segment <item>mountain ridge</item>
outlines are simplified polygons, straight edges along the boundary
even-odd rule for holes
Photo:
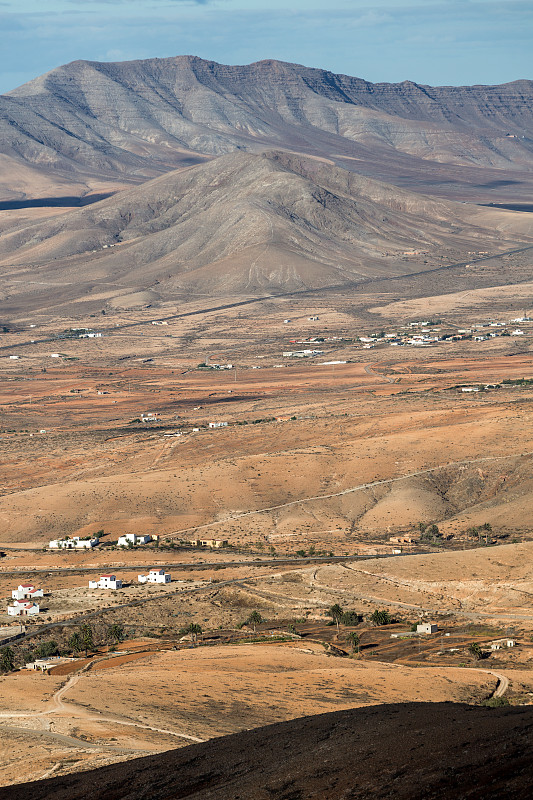
[[[46,309],[53,290],[56,313],[68,297],[101,308],[103,288],[111,304],[122,308],[146,304],[146,292],[150,292],[150,303],[199,294],[207,296],[249,296],[357,284],[372,278],[394,277],[427,268],[418,261],[410,264],[402,255],[415,247],[452,262],[481,247],[502,251],[519,241],[533,241],[529,215],[475,207],[420,195],[341,169],[327,160],[281,151],[269,151],[259,154],[235,152],[187,169],[173,171],[95,203],[36,222],[21,221],[0,235],[0,268],[4,271],[3,306],[11,313],[19,313],[23,308]],[[43,293],[43,280],[51,289]]]
[[[411,268],[399,260],[404,251],[419,247],[430,250],[464,251],[482,244],[505,250],[506,241],[516,242],[516,233],[497,230],[497,223],[505,212],[473,209],[460,204],[419,195],[343,170],[328,161],[280,151],[268,151],[261,154],[233,153],[185,170],[177,170],[93,204],[49,219],[22,225],[0,237],[0,262],[4,267],[28,269],[42,277],[61,275],[70,281],[109,280],[130,288],[154,289],[166,296],[182,291],[251,293],[326,287],[383,275],[400,275]]]
[[[227,66],[193,56],[122,62],[75,61],[57,68],[0,97],[0,138],[4,143],[0,156],[9,161],[14,178],[3,181],[0,190],[14,197],[25,193],[15,169],[45,170],[65,180],[141,182],[169,170],[242,149],[252,152],[279,147],[332,158],[341,166],[395,183],[409,176],[429,184],[439,182],[426,175],[426,171],[457,181],[480,182],[479,170],[487,168],[489,179],[504,178],[508,171],[517,183],[533,171],[533,82],[525,79],[497,86],[431,87],[411,82],[373,84],[363,79],[269,59],[242,66]],[[456,168],[467,165],[475,170],[471,178]]]

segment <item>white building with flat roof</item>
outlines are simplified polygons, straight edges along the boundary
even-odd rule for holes
[[[417,626],[416,632],[420,634],[432,634],[438,632],[438,626],[433,623],[418,623]]]
[[[71,537],[73,538],[67,537],[65,539],[51,540],[49,543],[49,549],[91,549],[99,544],[99,539],[95,537],[93,538],[82,538],[78,536]]]
[[[138,583],[159,583],[166,584],[171,582],[171,577],[170,573],[166,573],[164,569],[160,568],[161,569],[153,569],[146,575],[138,574]]]
[[[99,581],[93,580],[89,580],[89,588],[111,589],[113,590],[122,589],[123,584],[121,579],[117,579],[114,574],[107,574],[105,575],[101,575]]]
[[[129,533],[119,537],[118,542],[117,541],[118,546],[125,547],[135,546],[147,544],[151,539],[151,535],[142,535],[140,536],[134,533]]]

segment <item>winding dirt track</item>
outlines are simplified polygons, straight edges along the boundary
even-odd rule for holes
[[[38,718],[62,712],[75,712],[74,716],[83,718],[88,721],[97,722],[110,722],[114,724],[134,727],[152,731],[198,743],[206,740],[184,733],[159,728],[130,720],[126,720],[116,716],[105,716],[101,714],[94,715],[86,709],[71,701],[67,707],[63,701],[64,695],[77,684],[83,674],[90,665],[86,665],[55,692],[50,701],[50,708],[40,712],[7,712],[0,713],[0,719],[31,718]],[[79,745],[80,743],[91,748],[107,748],[107,745],[93,745],[81,740],[44,730],[35,730],[23,728],[15,728],[16,731],[30,732],[41,735],[47,735],[56,739],[60,737],[66,743]],[[113,747],[113,749],[125,749]],[[11,729],[6,725],[7,730]]]
[[[228,516],[223,519],[179,530],[171,534],[165,535],[165,539],[169,540],[189,532],[209,528],[246,517],[279,510],[310,502],[335,498],[359,491],[393,483],[428,474],[452,467],[466,466],[479,463],[500,461],[515,458],[533,456],[533,451],[514,453],[502,456],[487,456],[474,459],[450,462],[429,468],[408,473],[393,478],[378,480],[362,484],[333,493],[307,497],[268,507]]]

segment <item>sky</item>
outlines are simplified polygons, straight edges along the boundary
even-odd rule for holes
[[[533,78],[533,0],[137,0],[135,0],[0,0],[0,93],[4,93],[57,66],[78,59],[98,61],[118,61],[190,54],[227,64],[245,64],[267,58],[283,60],[359,77],[374,82],[398,82],[409,80],[428,85],[461,85],[502,83],[522,78]]]

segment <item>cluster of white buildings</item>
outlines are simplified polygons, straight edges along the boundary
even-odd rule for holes
[[[73,538],[67,537],[63,539],[53,540],[49,541],[49,549],[66,549],[70,550],[75,549],[80,550],[93,548],[99,544],[99,539],[96,537],[81,538],[78,536],[71,537]]]
[[[96,536],[83,538],[78,536],[68,537],[68,536],[63,539],[51,540],[49,543],[49,549],[54,550],[84,550],[91,549],[99,545],[100,540]],[[119,537],[117,543],[119,547],[132,547],[147,544],[153,538],[149,535],[138,535],[134,533],[129,533]]]
[[[141,422],[145,423],[149,423],[156,422],[160,421],[161,417],[160,413],[156,412],[143,412],[140,416]]]
[[[17,589],[12,591],[13,606],[8,606],[7,610],[8,616],[31,616],[38,615],[40,611],[40,605],[34,601],[38,598],[42,598],[44,594],[42,589],[36,589],[33,584],[20,584]]]
[[[289,351],[283,352],[283,358],[305,358],[314,357],[319,355],[323,355],[324,351],[323,350],[309,349],[297,351]]]
[[[520,323],[533,321],[531,317],[519,317],[507,322],[499,321],[490,321],[483,323],[477,323],[466,329],[458,329],[453,333],[442,333],[440,327],[429,327],[435,324],[429,321],[419,321],[411,322],[404,326],[408,331],[358,337],[364,349],[372,348],[379,344],[388,344],[392,346],[430,346],[440,342],[451,341],[457,341],[468,339],[479,342],[504,335],[519,336],[524,335],[524,331],[518,328],[508,331],[506,327]],[[484,329],[493,329],[483,333],[479,333]]]
[[[114,590],[122,589],[124,585],[123,580],[119,578],[114,574],[104,574],[97,580],[89,580],[89,588],[94,589],[107,589]],[[163,568],[152,568],[147,575],[138,574],[138,583],[167,584],[171,582],[171,577],[170,573],[166,573]]]

